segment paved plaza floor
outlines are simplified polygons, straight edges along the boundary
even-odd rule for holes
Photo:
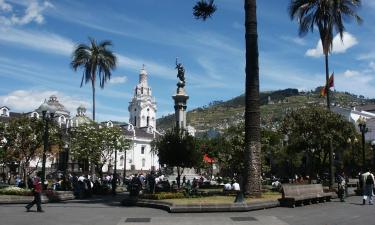
[[[119,205],[119,199],[113,199],[109,197],[105,199],[77,200],[61,203],[52,203],[43,205],[44,213],[30,212],[25,212],[24,205],[15,204],[7,205],[0,205],[0,224],[9,225],[149,225],[153,224],[158,225],[242,225],[273,225],[320,225],[344,225],[375,224],[375,205],[361,205],[361,197],[349,197],[346,202],[342,203],[337,200],[328,203],[311,205],[293,208],[283,208],[281,207],[263,210],[247,212],[229,213],[207,213],[185,214],[172,214],[162,210],[148,208],[130,207],[124,207]]]

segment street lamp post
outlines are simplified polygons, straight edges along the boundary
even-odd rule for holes
[[[361,132],[362,138],[362,166],[364,172],[366,169],[365,152],[365,134],[368,130],[368,128],[366,126],[366,122],[365,118],[360,117],[358,120],[358,124],[360,132]]]
[[[48,138],[49,140],[48,122],[47,113],[48,111],[50,114],[50,119],[52,120],[54,116],[55,110],[56,112],[55,108],[50,106],[49,106],[46,102],[41,105],[40,110],[42,111],[43,119],[43,120],[45,124],[44,129],[44,133],[43,138],[44,144],[42,160],[42,176],[41,178],[43,190],[44,188],[45,181],[46,175],[46,154],[48,147],[49,143]]]

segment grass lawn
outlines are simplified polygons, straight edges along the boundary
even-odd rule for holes
[[[164,199],[161,201],[172,203],[177,205],[182,204],[230,204],[234,202],[235,198],[235,196],[212,196],[208,197],[189,198],[175,199]],[[277,192],[267,192],[262,194],[262,197],[258,198],[246,198],[246,203],[252,203],[265,201],[276,200],[280,198],[281,198],[281,194]]]

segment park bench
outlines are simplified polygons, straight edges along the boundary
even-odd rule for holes
[[[317,203],[321,202],[330,201],[331,199],[335,194],[334,192],[330,192],[324,193],[322,184],[304,184],[302,185],[282,185],[282,197],[283,198],[279,199],[281,205],[284,206],[294,207],[297,205],[301,205],[313,203]]]

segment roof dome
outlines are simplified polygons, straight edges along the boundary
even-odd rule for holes
[[[54,113],[69,116],[70,114],[70,113],[65,107],[65,106],[60,103],[57,98],[56,95],[51,95],[48,101],[46,101],[40,106],[35,110],[39,113],[43,112],[42,111],[41,107],[43,104],[47,104],[49,106],[53,106],[56,110],[56,112]]]

